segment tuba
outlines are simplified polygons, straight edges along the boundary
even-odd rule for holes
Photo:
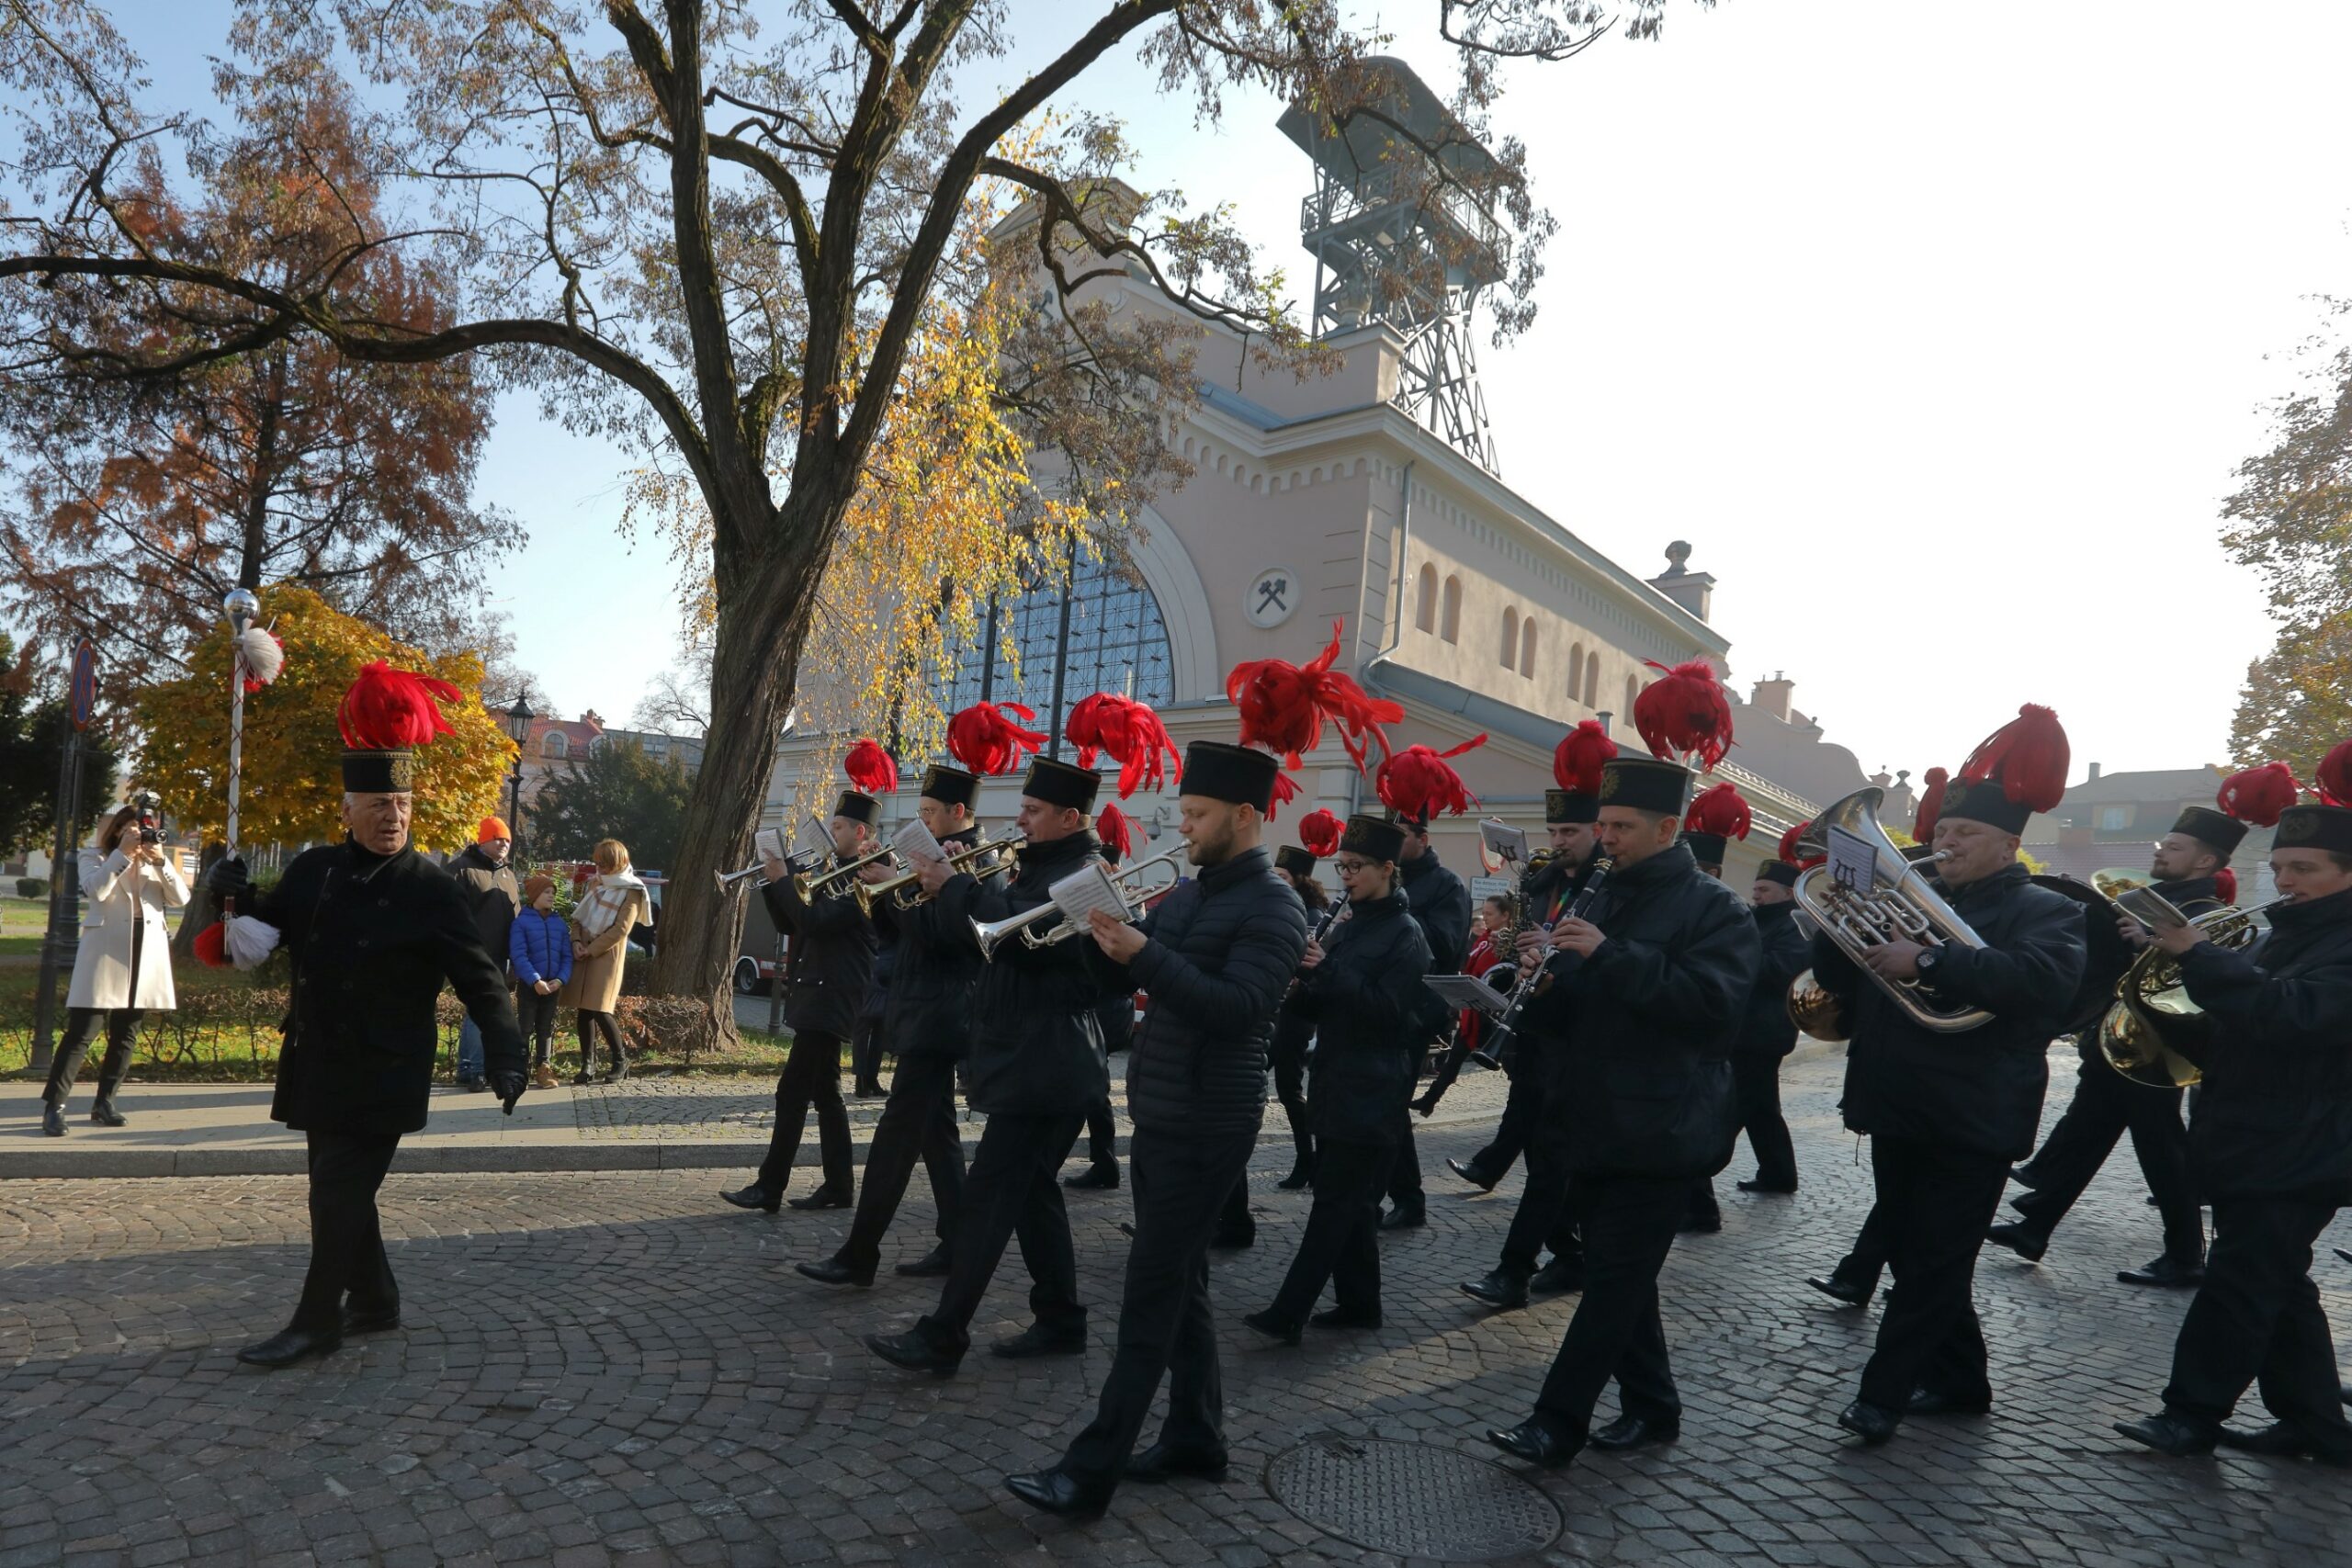
[[[2188,1055],[2202,1036],[2202,1010],[2188,996],[2176,958],[2153,945],[2138,953],[2115,987],[2114,1000],[2098,1024],[2098,1044],[2108,1063],[2130,1081],[2147,1087],[2171,1089],[2199,1083],[2202,1071]],[[2256,919],[2284,899],[2250,909],[2225,908],[2186,919],[2216,945],[2229,951],[2244,951],[2262,934]],[[2148,908],[2160,919],[2170,903],[2144,885],[2100,874],[2093,882],[2126,913],[2141,919],[2140,908]]]
[[[1883,829],[1875,815],[1884,792],[1867,786],[1829,806],[1806,830],[1798,846],[1804,854],[1826,852],[1832,828],[1863,840],[1870,847],[1874,871],[1871,887],[1863,890],[1837,881],[1828,864],[1816,865],[1800,875],[1793,890],[1797,904],[1865,976],[1921,1027],[1941,1034],[1973,1030],[1990,1020],[1989,1010],[1944,1005],[1916,980],[1899,981],[1879,977],[1862,960],[1870,949],[1900,940],[1929,946],[1983,947],[1983,941],[1924,880],[1924,872],[1940,858],[1933,853],[1910,860]],[[1793,984],[1790,1002],[1792,1016],[1815,1038],[1843,1038],[1842,1025],[1809,971]]]

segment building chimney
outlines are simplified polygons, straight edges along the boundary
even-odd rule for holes
[[[1665,552],[1670,565],[1666,572],[1648,581],[1650,585],[1702,623],[1709,619],[1712,589],[1716,581],[1709,572],[1690,572],[1685,565],[1691,552],[1690,544],[1677,539],[1670,543]]]
[[[2101,764],[2097,761],[2093,761],[2088,764],[2087,782],[2097,782],[2101,777]]]
[[[1794,684],[1781,671],[1769,680],[1758,680],[1754,683],[1751,701],[1754,706],[1784,722],[1790,722],[1792,716],[1791,702]]]
[[[1597,720],[1605,735],[1610,733],[1613,716],[1610,710],[1600,710],[1597,714]]]

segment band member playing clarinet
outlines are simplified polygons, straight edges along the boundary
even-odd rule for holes
[[[2208,1037],[2197,1053],[2203,1077],[2188,1130],[2194,1179],[2213,1207],[2214,1235],[2202,1280],[2181,1325],[2161,1415],[2117,1427],[2126,1436],[2173,1456],[2201,1454],[2219,1443],[2253,1452],[2352,1466],[2352,1432],[2341,1405],[2329,1322],[2309,1272],[2315,1241],[2352,1195],[2352,742],[2342,744],[2320,768],[2322,805],[2295,805],[2278,818],[2269,863],[2283,904],[2269,910],[2270,929],[2249,952],[2226,952],[2192,926],[2152,933],[2126,920],[2126,941],[2158,945],[2177,958],[2190,1000],[2203,1010]],[[2240,1398],[2256,1383],[2275,1425],[2249,1432],[2222,1427]]]
[[[1047,1512],[1087,1517],[1101,1514],[1121,1478],[1155,1482],[1178,1474],[1222,1474],[1227,1462],[1220,1379],[1208,1286],[1207,1253],[1224,1206],[1244,1175],[1264,1112],[1267,1045],[1274,1011],[1298,966],[1306,937],[1304,909],[1260,842],[1278,766],[1266,751],[1199,740],[1186,750],[1182,780],[1182,828],[1197,876],[1179,886],[1136,927],[1098,909],[1077,942],[1102,991],[1147,990],[1151,1002],[1133,1042],[1128,1077],[1135,1234],[1127,1262],[1116,1349],[1095,1416],[1054,1469],[1007,1479],[1013,1495]],[[1132,1451],[1164,1375],[1169,1383],[1169,1411],[1159,1439],[1139,1455]],[[1382,1171],[1372,1168],[1366,1185],[1376,1189]]]

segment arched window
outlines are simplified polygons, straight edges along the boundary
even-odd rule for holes
[[[1585,701],[1583,687],[1584,656],[1582,643],[1572,643],[1567,667],[1567,696],[1571,703]]]
[[[1532,615],[1522,623],[1519,660],[1519,671],[1522,678],[1532,678],[1534,672],[1537,638],[1537,629]]]
[[[1630,674],[1626,677],[1624,705],[1623,715],[1630,726],[1636,698],[1643,686],[1636,676]]]
[[[1597,650],[1589,656],[1585,668],[1583,697],[1586,705],[1597,708],[1599,686],[1600,674],[1600,661]],[[1571,674],[1573,679],[1574,672],[1572,667]]]
[[[1032,707],[1059,751],[1061,720],[1078,700],[1097,691],[1110,691],[1158,706],[1173,701],[1171,646],[1158,602],[1143,581],[1111,563],[1079,560],[1067,595],[1057,586],[1044,585],[988,606],[979,644],[963,650],[945,705],[950,713],[981,701],[1022,703]],[[1004,652],[1008,641],[1018,653],[1018,676]]]
[[[1442,637],[1450,644],[1458,644],[1459,638],[1462,590],[1459,576],[1449,574],[1445,580],[1442,593]]]
[[[568,757],[568,737],[561,732],[550,730],[543,736],[540,748],[543,758],[553,759],[564,759]]]
[[[1519,616],[1515,607],[1507,607],[1502,620],[1500,649],[1500,664],[1507,671],[1513,669],[1517,660],[1519,639]]]
[[[1419,571],[1418,579],[1418,601],[1415,622],[1417,628],[1423,633],[1435,632],[1438,595],[1438,575],[1433,565],[1425,563]]]

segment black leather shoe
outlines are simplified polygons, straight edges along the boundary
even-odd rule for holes
[[[1308,1322],[1313,1327],[1328,1329],[1376,1329],[1382,1325],[1382,1315],[1376,1311],[1366,1313],[1336,1307],[1311,1314]]]
[[[723,1191],[721,1195],[724,1201],[740,1208],[761,1211],[772,1214],[778,1213],[781,1206],[780,1195],[769,1192],[755,1183],[741,1189]]]
[[[362,1313],[346,1308],[343,1314],[341,1333],[345,1337],[398,1330],[401,1326],[401,1316],[397,1307],[387,1310]]]
[[[342,1342],[339,1335],[288,1328],[271,1337],[242,1348],[236,1357],[243,1363],[271,1369],[289,1367],[305,1359],[329,1355],[340,1348]]]
[[[2114,1429],[2120,1434],[2177,1459],[2211,1454],[2219,1441],[2219,1428],[2167,1412],[2136,1421],[2114,1423]]]
[[[963,1351],[943,1349],[922,1332],[910,1331],[900,1335],[867,1335],[863,1341],[870,1350],[893,1365],[910,1371],[928,1372],[942,1378],[954,1374],[960,1365]]]
[[[1558,1469],[1572,1461],[1584,1444],[1561,1438],[1552,1428],[1538,1420],[1532,1419],[1515,1427],[1488,1429],[1486,1439],[1508,1454],[1546,1469]]]
[[[1086,1486],[1057,1468],[1030,1474],[1007,1475],[1004,1484],[1014,1496],[1038,1509],[1060,1517],[1089,1520],[1100,1518],[1107,1509],[1112,1488]]]
[[[1120,1170],[1115,1164],[1091,1166],[1085,1171],[1072,1177],[1065,1178],[1062,1184],[1067,1188],[1076,1190],[1115,1190],[1120,1184]]]
[[[1464,1293],[1495,1310],[1513,1310],[1526,1306],[1529,1301],[1530,1279],[1514,1269],[1498,1268],[1478,1280],[1463,1282],[1460,1287]]]
[[[1720,1209],[1686,1214],[1677,1227],[1677,1234],[1717,1234],[1723,1229]]]
[[[1799,1189],[1794,1185],[1768,1184],[1759,1179],[1740,1180],[1736,1184],[1738,1190],[1753,1194],[1765,1195],[1794,1195]]]
[[[1633,1415],[1622,1416],[1594,1431],[1589,1438],[1590,1446],[1598,1450],[1621,1451],[1673,1442],[1679,1438],[1679,1422],[1653,1422]]]
[[[1857,1399],[1838,1416],[1838,1425],[1859,1437],[1865,1446],[1878,1446],[1889,1440],[1898,1429],[1901,1419],[1900,1413]]]
[[[2352,1406],[2352,1384],[2342,1384],[2339,1389],[2340,1403]]]
[[[1213,1250],[1237,1250],[1249,1248],[1255,1244],[1255,1226],[1248,1230],[1219,1231],[1211,1240],[1210,1246]]]
[[[2352,1249],[2347,1249],[2340,1247],[2333,1248],[2338,1258],[2347,1263],[2352,1263]]]
[[[2287,1422],[2278,1422],[2258,1429],[2246,1430],[2222,1427],[2216,1438],[2220,1446],[2245,1452],[2274,1457],[2309,1457],[2322,1463],[2339,1468],[2352,1466],[2352,1451],[2340,1452],[2320,1449],[2301,1429]]]
[[[951,1270],[952,1256],[949,1248],[944,1242],[936,1245],[921,1258],[895,1266],[894,1271],[897,1275],[912,1278],[944,1277]]]
[[[1025,1359],[1052,1356],[1082,1354],[1088,1346],[1083,1329],[1075,1332],[1049,1329],[1043,1325],[1034,1324],[1014,1337],[992,1343],[989,1348],[992,1355],[1010,1359]]]
[[[1499,1179],[1488,1177],[1473,1164],[1449,1156],[1444,1161],[1447,1168],[1464,1181],[1484,1192],[1491,1192]]]
[[[2029,1164],[2013,1167],[2009,1173],[2009,1180],[2030,1189],[2039,1188],[2039,1178]]]
[[[1297,1323],[1277,1317],[1270,1309],[1244,1315],[1241,1321],[1247,1325],[1279,1344],[1295,1348],[1302,1342],[1302,1328]]]
[[[2205,1271],[2202,1263],[2183,1265],[2165,1254],[2141,1268],[2118,1271],[2117,1278],[2120,1282],[2154,1287],[2195,1286],[2203,1280]]]
[[[795,1267],[798,1273],[816,1281],[831,1285],[854,1285],[860,1288],[869,1288],[874,1284],[875,1271],[872,1267],[856,1268],[837,1255],[820,1261],[797,1263]]]
[[[2004,1223],[1989,1226],[1985,1240],[2010,1249],[2026,1261],[2038,1263],[2047,1251],[2047,1238],[2038,1235],[2020,1223]]]
[[[1279,1189],[1286,1190],[1298,1190],[1309,1188],[1312,1182],[1313,1162],[1310,1158],[1296,1160],[1291,1172],[1277,1184]]]
[[[95,1124],[109,1127],[119,1127],[127,1125],[127,1118],[120,1113],[110,1100],[99,1099],[94,1105],[90,1114],[90,1121]]]
[[[53,1102],[44,1101],[42,1122],[42,1132],[48,1136],[62,1137],[67,1135],[68,1129],[62,1114],[62,1108]]]
[[[1915,1416],[1933,1416],[1951,1415],[1981,1416],[1990,1414],[1990,1396],[1981,1399],[1961,1399],[1921,1387],[1914,1392],[1905,1406],[1905,1414]]]
[[[1581,1292],[1584,1283],[1581,1259],[1555,1256],[1528,1280],[1530,1293],[1543,1295]]]
[[[1425,1205],[1417,1203],[1393,1207],[1379,1219],[1377,1227],[1383,1231],[1393,1231],[1423,1226],[1426,1223]]]
[[[820,1186],[818,1190],[803,1197],[785,1201],[788,1206],[797,1211],[811,1211],[851,1207],[854,1201],[854,1195],[849,1190]]]
[[[1164,1441],[1158,1441],[1132,1456],[1123,1469],[1123,1478],[1133,1481],[1159,1483],[1179,1476],[1220,1480],[1226,1476],[1229,1464],[1226,1454],[1193,1454],[1170,1450]]]
[[[1866,1307],[1875,1289],[1874,1284],[1863,1284],[1833,1273],[1827,1276],[1808,1277],[1806,1283],[1843,1305],[1859,1308]]]

